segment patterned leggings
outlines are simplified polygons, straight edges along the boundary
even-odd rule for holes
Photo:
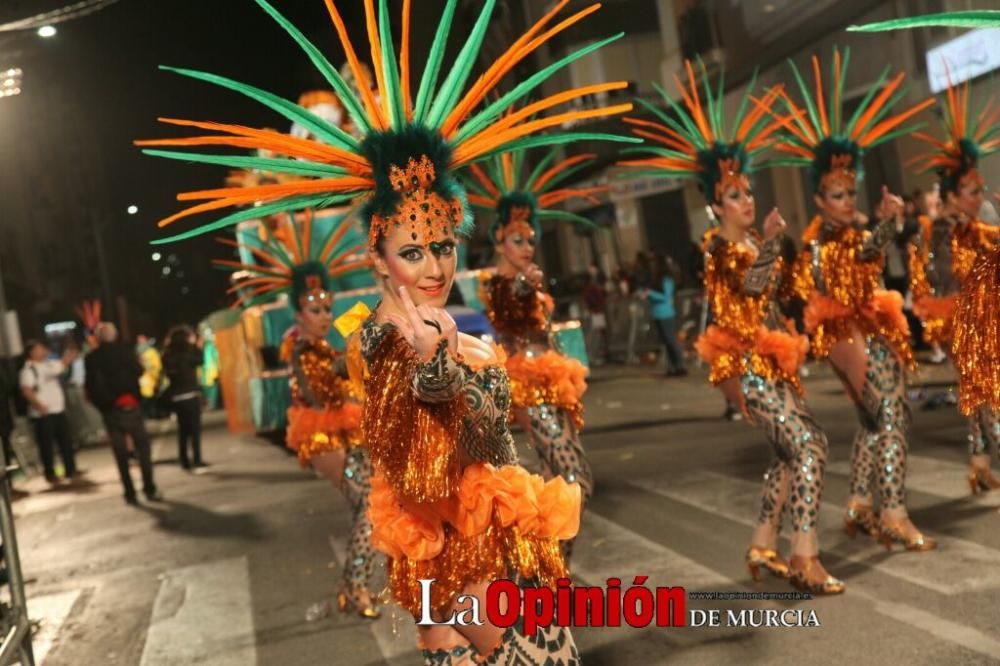
[[[997,414],[991,407],[983,405],[974,413],[968,417],[969,429],[969,456],[988,455],[992,446],[1000,456],[1000,421]]]
[[[479,664],[506,666],[580,666],[580,657],[570,629],[553,624],[547,627],[538,627],[536,633],[530,637],[524,633],[523,617],[504,632],[501,643],[493,653],[484,658],[464,637],[456,636],[458,644],[449,649],[421,650],[425,666],[475,666]],[[531,581],[522,581],[518,584],[523,588],[535,586]]]
[[[542,464],[543,475],[547,480],[558,475],[570,483],[580,483],[582,494],[581,510],[593,493],[593,477],[591,467],[583,449],[578,431],[564,410],[544,404],[536,407],[521,408],[517,419],[523,423],[525,413],[530,429],[530,436]],[[574,540],[568,540],[561,543],[564,558],[568,561],[572,551]]]
[[[804,534],[815,530],[823,486],[824,470],[827,454],[827,440],[825,434],[816,422],[798,392],[785,382],[772,383],[752,373],[742,376],[742,390],[746,408],[754,424],[765,429],[768,438],[774,449],[775,455],[765,475],[758,523],[772,525],[779,529],[783,510],[787,504],[795,531]]]
[[[364,447],[353,447],[346,452],[343,482],[341,487],[344,495],[351,507],[353,519],[350,540],[345,557],[343,576],[343,583],[351,589],[368,589],[368,584],[373,574],[376,553],[371,543],[372,526],[367,514],[368,496],[370,491],[371,465]]]
[[[861,402],[857,405],[861,426],[856,433],[852,449],[850,484],[851,496],[870,497],[876,484],[882,510],[905,507],[905,480],[907,445],[907,433],[911,418],[910,408],[905,399],[905,379],[902,366],[886,342],[879,337],[868,341],[866,350],[868,362]]]

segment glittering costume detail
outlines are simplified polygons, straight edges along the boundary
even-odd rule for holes
[[[914,299],[913,311],[923,322],[925,341],[949,347],[953,336],[953,321],[958,293],[969,275],[978,256],[995,245],[998,229],[979,220],[963,222],[951,217],[942,217],[931,223],[929,238],[924,239],[919,234],[910,248],[910,284]]]
[[[880,289],[883,262],[880,254],[867,261],[860,258],[869,234],[850,225],[836,228],[817,217],[806,231],[802,239],[806,246],[793,265],[787,281],[788,289],[784,294],[797,296],[806,302],[804,317],[806,330],[810,334],[813,354],[820,359],[826,358],[839,341],[853,338],[857,331],[866,337],[878,336],[885,339],[903,364],[912,370],[917,366],[909,341],[909,328],[902,310],[902,297],[896,292]]]
[[[785,382],[773,383],[760,376],[751,373],[742,377],[742,387],[746,408],[754,423],[765,430],[777,456],[766,473],[759,521],[780,526],[780,513],[786,503],[796,532],[804,533],[815,530],[822,490],[827,449],[826,436],[812,416],[798,392]]]
[[[996,412],[991,407],[983,405],[973,414],[969,416],[970,429],[969,440],[969,456],[982,455],[988,455],[994,452],[1000,453],[1000,421]]]
[[[884,339],[876,338],[868,341],[866,350],[868,361],[861,403],[857,406],[864,433],[857,433],[852,454],[852,488],[864,488],[869,468],[873,467],[882,510],[905,507],[905,480],[907,449],[907,434],[911,419],[911,411],[905,397],[905,375],[898,359]],[[874,460],[872,460],[872,438],[874,442]],[[868,438],[863,445],[859,443],[864,436]]]
[[[343,480],[341,488],[351,508],[352,516],[352,527],[345,557],[343,580],[352,589],[368,589],[377,555],[371,540],[372,528],[371,522],[367,514],[368,500],[371,487],[371,467],[366,450],[362,447],[349,449],[346,455]]]
[[[870,498],[874,491],[876,452],[879,440],[878,433],[862,426],[857,430],[853,441],[851,453],[851,467],[849,477],[849,494],[855,497]]]
[[[982,254],[963,286],[955,317],[956,324],[953,350],[960,379],[960,408],[963,414],[969,415],[975,413],[983,405],[1000,412],[1000,246]]]
[[[389,179],[393,190],[401,197],[390,216],[372,215],[369,237],[369,253],[375,253],[378,240],[387,236],[395,229],[406,226],[413,240],[421,239],[423,243],[439,242],[451,236],[453,230],[461,226],[465,214],[462,201],[458,199],[448,199],[432,189],[436,179],[434,163],[425,155],[421,155],[419,161],[411,158],[405,166],[394,165],[390,167]]]
[[[481,276],[480,295],[487,315],[502,338],[510,341],[505,347],[510,347],[515,341],[528,342],[543,342],[548,336],[549,318],[553,305],[550,297],[545,294],[532,288],[522,276],[512,278],[497,274]]]
[[[344,448],[356,447],[362,444],[360,396],[347,376],[344,358],[324,340],[308,340],[304,338],[289,338],[284,345],[292,370],[290,382],[292,405],[288,411],[287,446],[297,452],[302,465],[306,467],[313,456]]]
[[[593,493],[593,473],[580,439],[580,432],[584,423],[582,397],[586,389],[586,370],[579,361],[567,358],[552,348],[549,342],[551,301],[547,295],[531,287],[523,277],[512,278],[495,274],[481,281],[481,299],[508,355],[506,366],[511,388],[511,407],[519,421],[529,426],[529,434],[541,462],[544,475],[548,478],[557,475],[569,482],[580,483],[584,505]],[[563,542],[563,552],[567,559],[572,551],[572,542]]]
[[[751,373],[758,375],[773,383],[786,382],[801,394],[802,389],[798,373],[808,351],[808,340],[803,336],[797,335],[774,308],[773,300],[782,265],[780,257],[773,253],[764,254],[764,259],[770,258],[771,264],[758,263],[759,256],[752,248],[726,240],[713,233],[706,243],[705,287],[715,321],[697,341],[695,347],[702,359],[710,364],[710,381],[717,385],[729,379]]]
[[[361,429],[362,409],[359,402],[363,397],[357,391],[357,385],[348,378],[344,358],[325,341],[288,337],[283,345],[282,356],[292,366],[292,373],[289,381],[293,405],[288,410],[287,446],[297,451],[301,465],[307,466],[313,458],[346,449],[343,476],[340,481],[340,488],[351,508],[352,523],[342,580],[351,590],[368,589],[376,556],[370,540],[371,525],[365,512],[369,496],[371,471]]]
[[[361,350],[368,367],[368,398],[365,408],[365,431],[376,475],[369,510],[373,525],[373,543],[389,556],[389,584],[396,602],[416,616],[420,616],[420,579],[436,579],[431,598],[434,610],[442,612],[468,584],[516,575],[548,585],[567,573],[557,542],[574,537],[579,525],[580,487],[557,478],[547,482],[516,466],[516,454],[506,418],[509,407],[509,388],[503,368],[488,366],[476,371],[449,353],[443,343],[431,360],[423,363],[392,325],[378,326],[371,317],[361,329]]]
[[[493,652],[487,655],[481,655],[472,645],[462,645],[449,649],[421,650],[425,666],[471,666],[475,664],[483,664],[501,666],[579,666],[581,662],[579,654],[568,629],[554,624],[546,627],[539,627],[533,636],[525,635],[523,619],[505,631],[500,644]],[[534,587],[528,582],[520,582],[521,588]]]

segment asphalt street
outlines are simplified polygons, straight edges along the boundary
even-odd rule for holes
[[[326,482],[299,468],[295,458],[262,437],[229,435],[217,417],[204,439],[209,473],[194,476],[179,470],[173,438],[163,435],[155,443],[156,475],[166,501],[134,508],[124,504],[109,450],[87,449],[80,456],[90,482],[74,488],[48,491],[38,479],[24,485],[33,495],[14,504],[32,617],[39,623],[35,651],[45,666],[216,664],[419,664],[411,618],[388,608],[376,622],[324,610],[337,585],[349,520],[344,501]],[[820,536],[827,568],[848,584],[844,596],[806,600],[689,601],[688,608],[731,610],[813,610],[821,626],[797,628],[579,628],[574,633],[585,664],[705,664],[716,663],[823,664],[1000,664],[1000,493],[973,498],[966,484],[965,425],[953,406],[925,412],[915,400],[908,478],[910,509],[917,525],[941,541],[932,553],[887,552],[869,539],[849,540],[841,527],[847,493],[848,455],[857,417],[836,381],[826,369],[814,365],[806,386],[813,411],[831,439]],[[762,434],[745,424],[722,420],[723,398],[707,386],[702,371],[682,379],[663,379],[654,368],[597,368],[586,397],[587,419],[584,441],[596,473],[596,493],[586,513],[573,560],[575,581],[596,585],[611,577],[649,576],[649,585],[683,586],[690,592],[786,592],[789,584],[769,577],[755,584],[742,564],[763,472],[772,454]],[[916,380],[932,387],[949,383],[949,368],[927,367]],[[523,462],[535,468],[535,454],[518,435]],[[307,622],[307,610],[316,603],[320,618]]]

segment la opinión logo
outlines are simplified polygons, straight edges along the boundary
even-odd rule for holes
[[[534,635],[539,627],[557,626],[570,627],[618,627],[623,623],[639,629],[654,624],[659,627],[686,627],[686,590],[682,587],[644,587],[647,576],[635,576],[632,586],[622,591],[622,579],[608,578],[605,586],[573,586],[568,578],[557,579],[555,590],[548,587],[521,587],[514,580],[500,579],[488,585],[485,603],[486,616],[492,625],[504,628],[512,626],[522,618],[525,635]],[[417,624],[423,626],[455,625],[464,626],[484,624],[479,598],[471,595],[458,595],[457,604],[470,603],[469,607],[455,612],[449,617],[439,622],[430,616],[432,587],[436,579],[420,579],[422,616]]]

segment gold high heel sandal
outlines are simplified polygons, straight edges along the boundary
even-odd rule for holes
[[[846,516],[844,522],[846,533],[852,539],[854,539],[859,529],[864,533],[873,538],[877,537],[878,533],[878,518],[871,505],[865,505],[852,501],[848,503]]]
[[[759,582],[760,578],[760,568],[763,567],[773,575],[780,578],[787,579],[789,574],[788,564],[779,554],[776,549],[764,548],[751,545],[746,552],[745,560],[752,577],[755,582]]]
[[[894,523],[886,523],[880,524],[879,531],[879,540],[885,547],[887,551],[891,551],[894,543],[901,543],[907,551],[923,552],[935,549],[937,541],[933,537],[928,537],[919,532],[914,537],[906,538],[902,530],[902,521]]]
[[[990,491],[1000,488],[1000,480],[993,476],[991,468],[978,468],[970,466],[967,478],[972,494],[977,495],[985,491]]]
[[[357,591],[351,591],[346,587],[342,587],[337,596],[337,604],[340,612],[346,613],[350,610],[356,610],[361,617],[368,619],[376,619],[380,617],[380,613],[374,605],[369,596],[369,601],[363,602],[359,599]]]
[[[819,556],[805,558],[793,555],[790,566],[790,581],[793,586],[800,591],[818,595],[830,595],[843,593],[845,589],[845,584],[828,573],[822,580],[811,580],[810,575],[816,565],[820,563]]]

